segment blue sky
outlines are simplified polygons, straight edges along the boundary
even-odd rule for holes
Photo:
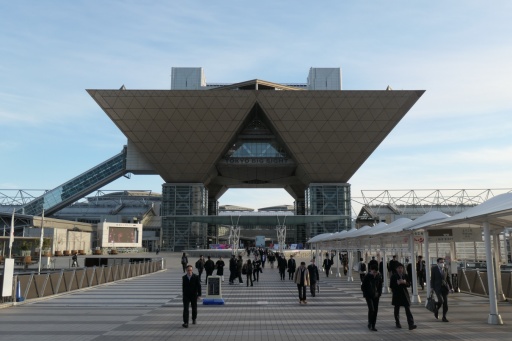
[[[381,90],[389,85],[394,89],[427,90],[423,96],[350,181],[354,197],[362,190],[398,189],[437,189],[512,188],[512,94],[512,2],[506,0],[489,3],[481,1],[326,1],[318,2],[296,1],[92,1],[4,1],[0,3],[0,154],[1,160],[0,189],[51,189],[118,153],[127,140],[90,97],[84,89],[117,89],[123,84],[129,89],[170,89],[171,66],[202,66],[208,82],[237,82],[257,78],[275,82],[305,82],[310,67],[342,67],[344,90]],[[219,203],[256,207],[294,203],[284,190],[229,190]],[[134,176],[115,181],[103,189],[145,189],[160,192],[163,181],[157,176]]]

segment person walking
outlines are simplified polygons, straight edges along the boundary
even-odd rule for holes
[[[196,269],[198,269],[198,273],[199,281],[202,282],[201,279],[201,278],[204,268],[205,261],[203,256],[201,254],[199,258],[196,262],[195,265]]]
[[[400,322],[399,315],[400,307],[403,306],[405,310],[406,315],[408,324],[410,330],[416,329],[417,327],[414,323],[414,319],[410,309],[410,296],[407,288],[411,285],[408,278],[404,273],[404,267],[402,263],[398,263],[395,268],[396,273],[391,276],[390,281],[390,287],[392,291],[392,304],[394,307],[394,316],[397,329],[398,328],[402,328]]]
[[[74,254],[73,254],[72,258],[72,262],[71,267],[78,267],[78,258],[76,253]]]
[[[326,257],[323,262],[323,267],[325,271],[326,275],[326,277],[329,277],[330,269],[333,263],[329,256],[329,253],[326,253]]]
[[[450,278],[448,274],[448,269],[445,268],[445,258],[438,258],[436,265],[432,266],[431,271],[431,278],[430,282],[431,290],[436,293],[437,301],[436,308],[434,312],[435,319],[438,319],[438,313],[441,306],[443,307],[442,316],[442,322],[449,322],[446,317],[446,314],[448,310],[448,293],[453,292],[453,290]]]
[[[310,278],[310,292],[312,297],[316,297],[316,289],[317,283],[319,280],[319,273],[318,268],[315,264],[315,260],[314,257],[311,261],[311,264],[307,267]]]
[[[294,274],[296,270],[296,262],[293,256],[294,255],[290,255],[290,259],[288,261],[287,265],[289,276],[289,280],[293,280],[294,278]]]
[[[393,255],[392,258],[393,259],[389,261],[388,266],[388,272],[390,276],[394,274],[396,274],[396,268],[399,263],[397,259],[397,255]]]
[[[224,282],[224,270],[225,264],[222,258],[222,256],[220,256],[218,261],[216,262],[215,266],[217,270],[216,275],[221,277],[222,282]]]
[[[383,282],[381,274],[377,271],[377,267],[373,264],[371,264],[368,274],[364,278],[361,287],[363,295],[366,300],[368,308],[368,328],[372,331],[378,331],[375,327],[377,318],[379,301],[382,294],[382,288]]]
[[[306,295],[306,287],[310,285],[310,276],[308,270],[305,265],[305,262],[301,262],[300,265],[297,270],[294,274],[294,281],[297,285],[298,290],[299,294],[299,303],[302,304],[307,304]]]
[[[348,271],[348,256],[347,254],[343,254],[342,257],[340,253],[341,260],[343,267],[343,271],[345,276],[347,275]],[[331,259],[331,261],[331,266],[333,263]]]
[[[285,280],[285,272],[287,267],[287,263],[286,259],[284,255],[278,255],[277,258],[278,266],[280,277],[281,280]]]
[[[230,277],[229,278],[229,284],[234,284],[234,280],[238,277],[237,270],[237,262],[236,258],[234,254],[232,254],[230,259],[229,262]]]
[[[425,281],[426,275],[425,265],[425,261],[423,261],[422,256],[418,256],[418,260],[416,264],[417,277],[418,281],[418,282],[421,286],[422,290],[424,290]]]
[[[376,266],[377,268],[379,267],[379,263],[375,258],[375,256],[372,256],[372,258],[368,263],[367,269],[369,270],[369,268],[370,268],[372,264]]]
[[[259,275],[261,271],[261,264],[260,257],[258,256],[256,256],[254,262],[253,260],[252,266],[253,280],[257,282],[259,282]]]
[[[183,308],[183,322],[185,322],[181,325],[185,328],[188,328],[189,320],[189,305],[193,306],[192,307],[192,323],[196,325],[197,313],[197,302],[201,296],[201,284],[198,276],[193,273],[193,269],[192,265],[187,265],[186,270],[186,274],[182,278],[182,286]]]
[[[249,285],[249,281],[250,283],[250,285],[253,286],[253,264],[252,264],[250,259],[248,259],[246,263],[246,264],[243,265],[244,269],[242,271],[243,274],[245,271],[246,277],[247,288]]]
[[[242,272],[243,262],[242,255],[240,255],[238,256],[237,265],[237,272],[238,276],[239,284],[241,284],[243,283],[242,276]]]
[[[274,267],[274,262],[276,261],[276,257],[274,252],[269,252],[268,259],[270,263],[272,270]]]
[[[184,274],[186,271],[186,267],[188,263],[188,257],[187,257],[185,252],[183,252],[181,259],[181,263],[183,270]]]
[[[365,262],[364,264],[363,258],[360,258],[359,267],[358,266],[359,274],[361,282],[361,284],[367,272],[367,268]]]
[[[206,272],[206,277],[205,281],[207,282],[208,277],[212,275],[215,267],[215,264],[209,255],[208,254],[206,262],[204,264],[204,268]]]

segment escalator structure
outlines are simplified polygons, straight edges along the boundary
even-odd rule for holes
[[[41,216],[43,209],[45,216],[49,216],[64,208],[113,181],[129,173],[126,168],[127,148],[126,145],[120,153],[96,166],[74,178],[38,197],[16,210],[16,212],[24,215]]]

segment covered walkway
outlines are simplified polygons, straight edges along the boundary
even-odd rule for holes
[[[451,217],[443,213],[432,211],[414,220],[401,218],[388,224],[380,223],[375,226],[365,226],[359,229],[315,236],[307,241],[317,249],[329,249],[344,250],[348,253],[349,265],[348,279],[352,281],[352,267],[359,261],[354,259],[357,253],[366,256],[378,256],[378,260],[387,264],[392,255],[401,254],[403,263],[406,257],[410,259],[412,270],[412,301],[416,303],[421,302],[418,287],[416,272],[416,259],[420,254],[426,262],[426,279],[430,278],[430,265],[435,263],[437,257],[446,258],[448,268],[452,275],[458,273],[458,259],[457,250],[460,243],[471,242],[474,246],[473,261],[478,260],[476,243],[485,244],[485,254],[480,256],[484,263],[486,274],[486,293],[488,293],[489,313],[487,319],[489,324],[504,324],[498,309],[498,301],[505,301],[504,292],[510,292],[512,282],[504,281],[508,287],[504,288],[501,276],[500,265],[507,263],[507,257],[503,258],[502,250],[506,244],[506,239],[510,239],[510,228],[512,224],[512,193],[505,193],[492,198],[483,203]],[[384,271],[383,275],[385,283],[388,283],[388,272]],[[447,245],[442,252],[438,249],[439,243]],[[435,251],[433,254],[429,243],[435,242]],[[430,283],[427,279],[427,293],[430,289]],[[385,287],[384,291],[388,292],[389,288]],[[364,259],[365,263],[370,260]]]

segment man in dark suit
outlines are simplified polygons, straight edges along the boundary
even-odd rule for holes
[[[418,281],[423,291],[424,287],[425,279],[426,275],[425,268],[425,261],[423,261],[422,256],[418,256],[418,260],[416,264],[416,268]]]
[[[326,277],[330,277],[329,276],[330,269],[332,265],[332,260],[330,258],[328,253],[326,253],[326,257],[323,262],[323,268],[325,269]]]
[[[296,270],[296,262],[292,255],[290,255],[290,257],[288,261],[287,266],[289,274],[289,280],[293,280],[294,278],[294,274]]]
[[[307,267],[310,278],[310,290],[312,297],[315,297],[316,291],[316,287],[317,283],[319,280],[319,273],[318,268],[315,264],[315,258],[311,259],[311,264]]]
[[[183,312],[183,320],[184,322],[182,326],[185,328],[188,328],[189,316],[189,303],[192,307],[192,318],[193,324],[196,324],[197,312],[197,302],[201,295],[201,286],[199,278],[196,274],[193,273],[193,268],[191,264],[186,267],[186,274],[182,278],[182,292],[184,309]]]
[[[396,274],[396,268],[399,263],[397,259],[396,260],[397,256],[395,255],[393,255],[392,258],[392,260],[390,260],[387,269],[388,267],[388,273],[389,271],[390,275]]]
[[[445,261],[444,258],[438,258],[436,265],[432,266],[431,271],[431,278],[430,282],[431,288],[435,293],[437,297],[437,303],[436,308],[434,314],[435,318],[438,319],[438,311],[441,306],[443,307],[443,313],[442,322],[448,322],[446,315],[448,308],[448,302],[447,297],[449,292],[453,292],[451,281],[448,273],[448,269],[444,265]]]

